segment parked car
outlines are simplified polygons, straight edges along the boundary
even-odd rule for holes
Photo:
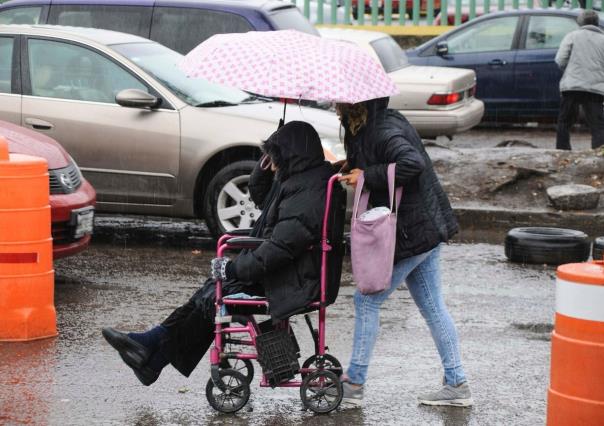
[[[400,94],[391,97],[389,107],[401,111],[414,126],[422,138],[432,138],[443,135],[450,137],[474,126],[480,122],[484,111],[484,104],[473,96],[476,86],[474,71],[465,69],[419,66],[410,65],[404,52],[392,37],[381,32],[335,29],[321,29],[320,32],[323,37],[354,43],[366,51],[381,63],[400,90]]]
[[[260,153],[259,146],[276,128],[283,111],[283,104],[238,90],[187,77],[177,66],[184,56],[155,42],[132,35],[97,29],[42,26],[9,25],[0,27],[0,42],[7,46],[0,61],[8,72],[4,78],[18,83],[0,93],[0,118],[35,129],[56,139],[71,153],[98,192],[98,210],[183,217],[204,217],[214,236],[239,227],[250,227],[260,214],[250,199],[247,187],[248,177]],[[336,160],[345,156],[339,137],[339,122],[335,114],[316,109],[296,106],[288,108],[287,120],[305,120],[315,126],[331,159]],[[14,58],[22,58],[11,65]]]
[[[8,141],[9,152],[36,156],[44,158],[48,163],[51,216],[51,230],[53,241],[53,257],[56,259],[76,254],[82,251],[89,245],[93,228],[94,210],[96,194],[93,188],[82,175],[77,165],[61,145],[51,138],[37,132],[0,120],[0,135]],[[2,39],[0,39],[0,53],[2,50]]]
[[[222,33],[292,29],[317,35],[316,30],[291,2],[272,0],[139,0],[135,2],[129,0],[15,0],[0,5],[0,24],[45,24],[106,29],[132,34],[151,39],[180,53],[186,54],[200,43],[215,34]]]
[[[422,65],[471,68],[477,73],[477,97],[485,102],[485,121],[495,122],[504,121],[524,122],[537,121],[552,121],[557,119],[560,98],[559,89],[560,71],[554,60],[559,44],[566,34],[578,28],[576,20],[581,10],[555,9],[532,9],[494,13],[478,18],[406,52],[410,62],[416,65]],[[604,26],[604,15],[600,21]]]

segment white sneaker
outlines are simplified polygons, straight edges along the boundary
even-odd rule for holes
[[[468,383],[464,382],[456,387],[446,385],[438,391],[432,393],[421,395],[417,398],[420,404],[435,406],[446,406],[469,407],[474,404]]]

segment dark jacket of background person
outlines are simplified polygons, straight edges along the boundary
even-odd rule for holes
[[[421,139],[411,124],[398,112],[387,109],[388,97],[364,103],[368,110],[367,124],[354,136],[346,129],[345,142],[349,169],[358,168],[364,170],[365,180],[365,187],[371,191],[370,202],[372,206],[389,206],[388,195],[387,166],[391,163],[396,163],[396,186],[403,185],[403,194],[397,221],[397,238],[395,254],[395,262],[430,250],[442,242],[448,241],[458,230],[458,225],[448,199],[441,186],[433,168],[432,163],[423,146]]]
[[[604,95],[604,31],[595,25],[586,25],[567,34],[562,41],[556,56],[555,61],[564,72],[560,82],[560,91],[582,91]]]
[[[309,303],[318,299],[320,292],[321,259],[319,249],[327,183],[334,172],[332,166],[325,161],[319,137],[314,129],[306,123],[294,122],[284,126],[265,143],[265,147],[279,168],[276,179],[272,172],[263,170],[257,165],[250,178],[250,192],[254,202],[263,209],[263,213],[249,235],[266,239],[257,249],[244,251],[232,261],[230,269],[234,271],[235,278],[223,283],[223,296],[242,292],[252,295],[265,295],[269,299],[271,317],[276,321],[306,310]],[[162,324],[167,330],[167,336],[161,343],[160,350],[175,368],[185,376],[189,376],[214,340],[215,292],[214,280],[208,279],[186,304],[176,309]],[[334,248],[330,256],[329,293],[329,303],[334,301],[339,287],[342,259],[341,240],[345,207],[341,204],[334,212],[335,229],[340,235],[339,241],[333,242]],[[343,193],[341,186],[336,184],[336,193]]]

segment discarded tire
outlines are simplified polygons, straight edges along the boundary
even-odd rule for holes
[[[593,260],[604,260],[604,235],[603,237],[599,237],[594,240],[593,247],[592,256]]]
[[[510,261],[531,264],[546,264],[557,265],[585,261],[589,258],[590,246],[590,241],[587,235],[580,231],[558,228],[534,227],[516,228],[509,231],[505,240],[505,254]]]

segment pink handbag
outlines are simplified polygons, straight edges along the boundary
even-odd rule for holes
[[[358,289],[363,294],[379,293],[389,288],[392,277],[396,239],[396,228],[398,208],[402,195],[403,187],[395,188],[395,163],[388,165],[388,175],[389,197],[391,205],[389,210],[383,207],[372,209],[366,214],[370,191],[363,192],[364,178],[363,173],[359,177],[355,191],[353,213],[351,227],[351,255],[353,275]]]

